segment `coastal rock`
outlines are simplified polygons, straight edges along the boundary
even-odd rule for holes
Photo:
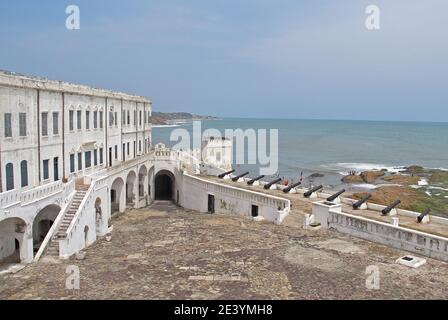
[[[392,183],[404,185],[417,185],[420,179],[418,176],[413,176],[397,174],[398,175],[393,175],[381,178],[385,181]]]
[[[421,174],[425,172],[425,169],[423,167],[415,165],[414,165],[406,168],[404,172],[410,174]]]
[[[361,173],[360,176],[364,182],[368,183],[372,183],[376,181],[376,179],[385,175],[385,172],[383,171],[365,171]]]
[[[431,183],[447,183],[448,185],[448,171],[445,171],[440,170],[433,172],[429,179]]]
[[[344,177],[340,180],[343,182],[349,184],[359,183],[363,183],[364,181],[361,176],[357,175],[349,175]]]

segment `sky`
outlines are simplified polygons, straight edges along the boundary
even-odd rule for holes
[[[418,121],[448,122],[448,0],[242,0],[126,0],[54,1],[0,0],[0,69],[147,96],[153,100],[153,111],[169,112],[180,111],[225,117],[323,119]],[[80,7],[80,30],[68,30],[65,25],[67,6],[73,4]],[[364,23],[368,16],[365,11],[368,5],[376,5],[380,10],[380,30],[367,30]]]

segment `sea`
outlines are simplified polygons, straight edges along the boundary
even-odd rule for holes
[[[385,169],[390,172],[398,172],[411,165],[448,170],[448,123],[356,121],[315,120],[224,118],[217,120],[203,120],[200,124],[202,130],[213,128],[219,130],[224,137],[225,129],[253,129],[257,132],[261,129],[278,129],[278,172],[271,177],[277,176],[293,182],[303,177],[304,184],[314,185],[321,184],[330,189],[342,185],[341,178],[353,171],[359,173],[366,170],[377,170]],[[153,143],[161,142],[173,148],[179,141],[171,141],[170,137],[173,130],[181,128],[192,134],[193,123],[187,123],[177,126],[153,127]],[[234,163],[233,166],[237,173],[249,171],[251,177],[259,175],[259,164],[238,164]],[[376,187],[368,184],[351,185],[355,189],[367,189]],[[269,180],[271,176],[264,179]]]

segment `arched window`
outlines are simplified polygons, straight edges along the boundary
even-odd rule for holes
[[[22,160],[20,165],[21,169],[21,186],[22,188],[28,186],[28,173],[27,162],[26,160]]]
[[[8,163],[6,166],[6,191],[13,190],[14,188],[14,172],[13,165],[12,163]]]

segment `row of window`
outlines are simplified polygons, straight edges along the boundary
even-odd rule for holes
[[[76,154],[70,154],[70,164],[69,162],[70,173],[78,172],[91,167],[101,165],[104,163],[104,158],[103,147],[92,151],[85,151],[83,156],[83,152],[79,152]],[[14,166],[11,162],[6,165],[6,192],[15,189]],[[21,186],[22,188],[27,187],[29,183],[28,180],[28,162],[24,160],[20,162]],[[42,163],[43,180],[45,181],[50,179],[50,159],[45,159]],[[53,177],[54,181],[59,181],[59,157],[53,157]],[[130,142],[124,143],[123,142],[122,155],[123,160],[126,160],[126,153],[130,157]],[[118,146],[114,145],[114,156],[115,160],[118,160]],[[150,139],[145,139],[145,151],[149,147]],[[139,140],[139,152],[142,152],[142,140]],[[134,158],[136,155],[136,141],[133,142],[134,152]],[[109,149],[111,165],[112,165],[112,147]],[[77,163],[75,165],[75,158]],[[93,164],[92,161],[92,155],[93,157]]]
[[[10,138],[13,136],[12,127],[12,113],[4,113],[4,134],[5,138]],[[27,113],[19,113],[19,137],[27,137]],[[93,111],[93,129],[103,129],[104,118],[103,111]],[[49,122],[49,112],[41,112],[41,132],[42,136],[48,136],[49,134],[48,126]],[[51,112],[53,135],[59,135],[59,112]],[[75,110],[69,110],[69,131],[74,131],[75,123]],[[83,116],[81,110],[76,110],[76,126],[77,130],[82,130],[82,120]],[[86,110],[84,115],[85,119],[85,129],[90,131],[91,125],[91,110]],[[109,126],[118,126],[117,119],[117,112],[109,112]],[[124,110],[123,113],[122,121],[124,125],[130,125],[130,110]],[[144,119],[145,123],[150,123],[150,111],[144,113]],[[139,110],[139,125],[142,126],[143,116],[143,112]],[[136,125],[137,111],[134,111],[134,125]]]
[[[92,167],[92,152],[93,154],[93,166],[102,165],[104,161],[103,154],[103,148],[99,148],[98,150],[96,149],[92,151],[85,151],[84,154],[84,168],[88,168]],[[77,156],[77,171],[82,171],[83,169],[83,159],[82,152],[78,152],[76,158]],[[75,154],[70,154],[70,173],[74,173],[75,171]]]
[[[93,114],[93,128],[98,130],[98,126],[101,130],[103,127],[103,111],[94,111]],[[90,130],[91,120],[91,111],[87,110],[85,112],[85,126],[86,130]],[[74,131],[74,117],[75,111],[73,110],[69,110],[69,131]],[[82,112],[83,111],[80,110],[76,111],[77,117],[77,130],[81,130],[82,128]]]

